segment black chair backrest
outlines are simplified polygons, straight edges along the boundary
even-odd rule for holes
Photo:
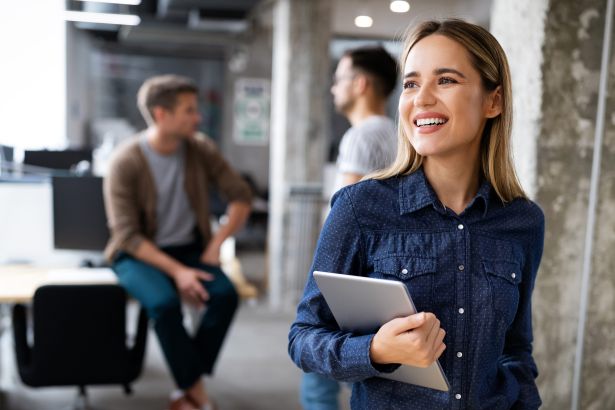
[[[24,346],[17,346],[18,358],[22,357],[26,363],[19,364],[20,373],[25,383],[32,386],[70,385],[121,384],[127,385],[137,377],[141,368],[145,342],[146,318],[139,319],[139,351],[137,355],[126,345],[126,294],[122,288],[116,285],[47,285],[39,288],[34,295],[33,312],[34,343],[30,356]]]

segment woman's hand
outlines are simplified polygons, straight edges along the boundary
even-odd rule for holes
[[[410,316],[394,319],[384,324],[378,331],[372,340],[370,348],[370,359],[377,364],[391,364],[395,363],[425,368],[435,362],[441,355],[446,347],[443,341],[446,332],[440,328],[440,322],[433,313],[422,312]]]
[[[211,281],[214,279],[213,275],[204,271],[193,268],[183,266],[172,273],[172,276],[179,292],[182,298],[187,300],[190,303],[198,307],[202,307],[209,298],[209,294],[201,282],[202,281]]]

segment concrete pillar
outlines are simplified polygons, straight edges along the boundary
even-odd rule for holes
[[[331,5],[329,0],[277,0],[274,7],[273,32],[272,105],[270,154],[270,199],[269,240],[270,304],[275,308],[285,307],[287,284],[291,278],[305,278],[309,266],[301,268],[303,272],[289,271],[292,255],[299,253],[296,248],[314,242],[316,238],[293,238],[293,223],[288,200],[291,188],[321,181],[325,154],[327,114],[326,109],[326,96],[328,92],[330,24]],[[319,219],[315,216],[313,221],[308,221],[308,225],[319,225]]]
[[[516,159],[524,185],[545,211],[547,226],[545,249],[533,299],[535,354],[540,373],[538,381],[545,409],[598,409],[615,408],[615,374],[615,331],[615,254],[611,249],[615,239],[615,218],[612,211],[615,200],[615,114],[615,62],[611,54],[609,69],[601,69],[608,3],[614,0],[527,0],[514,2],[494,0],[491,29],[507,51],[513,74],[516,113],[514,127]],[[600,88],[600,72],[610,72],[609,82],[602,82],[610,92],[610,98]],[[606,127],[599,126],[601,120],[606,120]]]

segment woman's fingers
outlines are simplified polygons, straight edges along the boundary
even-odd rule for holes
[[[397,318],[392,320],[386,324],[394,334],[399,334],[410,331],[419,327],[425,323],[428,313],[422,312],[405,317]]]

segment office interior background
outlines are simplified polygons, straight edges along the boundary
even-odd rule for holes
[[[460,17],[488,28],[505,47],[512,70],[515,118],[513,133],[515,159],[522,185],[545,212],[547,224],[545,250],[533,297],[534,353],[540,372],[538,382],[545,409],[615,409],[615,311],[615,213],[615,40],[613,0],[408,0],[409,10],[394,13],[392,0],[138,0],[124,5],[72,0],[36,0],[32,2],[10,1],[3,5],[0,29],[0,74],[4,84],[0,102],[0,289],[4,274],[17,266],[47,269],[104,266],[101,250],[107,237],[100,184],[115,146],[146,126],[136,107],[136,92],[146,77],[172,72],[193,78],[200,87],[201,131],[213,139],[229,162],[247,178],[255,194],[254,211],[247,225],[225,249],[225,254],[245,287],[245,297],[222,354],[217,375],[209,383],[211,393],[224,409],[297,409],[300,374],[286,355],[286,335],[307,273],[329,191],[330,180],[340,138],[349,124],[334,110],[329,90],[335,65],[346,49],[365,44],[381,44],[397,57],[404,30],[428,18]],[[13,303],[6,301],[0,311],[0,409],[58,408],[70,404],[75,391],[69,388],[28,388],[20,382],[15,365],[10,316]],[[134,385],[135,394],[127,398],[118,387],[89,388],[91,404],[121,409],[164,407],[172,386],[154,337],[149,336],[143,372]],[[120,16],[121,20],[108,23],[81,21],[93,18]],[[395,118],[398,89],[391,98],[388,113]],[[220,217],[225,205],[219,202],[214,212]],[[340,399],[347,409],[347,388]]]

